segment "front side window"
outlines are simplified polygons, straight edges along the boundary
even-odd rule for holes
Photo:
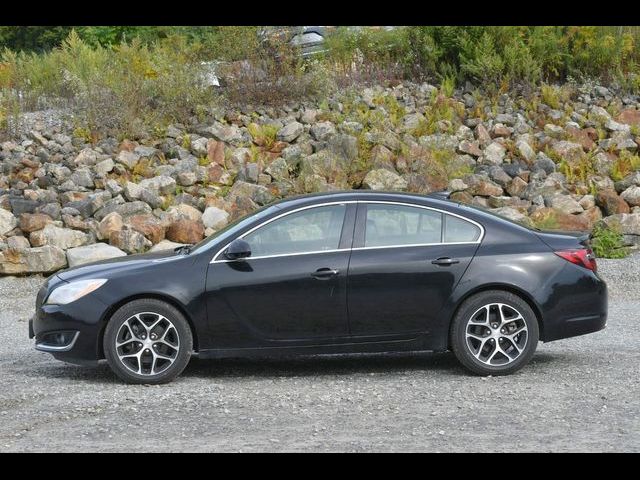
[[[273,221],[244,236],[244,240],[248,242],[251,248],[252,257],[306,253],[338,249],[346,208],[346,204],[338,204],[315,207],[292,213]]]
[[[369,204],[367,208],[365,232],[365,247],[397,246],[406,245],[440,243],[442,228],[442,213],[437,211],[403,205]]]

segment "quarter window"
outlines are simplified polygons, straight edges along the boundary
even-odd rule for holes
[[[337,204],[315,207],[292,213],[271,222],[246,235],[243,239],[248,242],[252,251],[252,257],[274,255],[305,253],[318,251],[333,250],[338,248],[346,209],[346,204]]]
[[[445,243],[468,242],[473,242],[479,239],[481,232],[477,226],[460,218],[449,215],[445,215],[446,219],[445,218],[444,241]]]

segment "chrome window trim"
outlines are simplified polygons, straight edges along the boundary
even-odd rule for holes
[[[434,207],[404,202],[400,202],[381,200],[347,200],[343,201],[336,201],[304,206],[293,210],[282,213],[252,228],[228,243],[215,254],[210,263],[222,263],[235,262],[240,260],[219,260],[217,259],[222,253],[234,240],[243,238],[258,229],[278,219],[291,214],[308,209],[332,205],[353,204],[378,204],[399,205],[430,210],[457,217],[476,226],[480,229],[480,234],[477,240],[468,242],[442,242],[418,244],[406,244],[379,246],[361,247],[304,252],[249,257],[241,260],[255,260],[260,259],[326,253],[331,253],[343,251],[348,251],[395,248],[427,246],[477,244],[481,243],[485,234],[485,229],[481,224],[462,215]]]

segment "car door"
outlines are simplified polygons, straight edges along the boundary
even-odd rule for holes
[[[369,336],[428,333],[431,324],[459,281],[478,248],[483,232],[482,227],[476,223],[458,216],[425,206],[388,202],[362,202],[358,208],[352,255],[350,260],[348,286],[348,304],[351,335],[365,337]]]
[[[208,313],[211,319],[213,337],[218,330],[236,346],[255,346],[281,344],[293,345],[297,341],[303,342],[328,340],[349,335],[346,308],[346,281],[356,208],[355,203],[333,203],[302,208],[282,214],[269,220],[241,236],[251,247],[251,257],[233,261],[225,260],[223,250],[211,263],[207,277]]]

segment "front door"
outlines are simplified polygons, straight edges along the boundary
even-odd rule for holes
[[[242,260],[228,261],[222,256],[210,264],[207,279],[208,310],[214,340],[216,330],[223,329],[227,338],[230,330],[237,330],[236,345],[259,346],[293,345],[297,342],[330,340],[339,337],[346,337],[348,333],[346,302],[346,283],[356,204],[337,203],[306,208],[281,215],[242,236],[251,248],[251,256]]]
[[[478,247],[481,231],[479,226],[461,218],[438,210],[402,204],[384,203],[361,203],[358,210],[356,230],[349,270],[348,291],[348,304],[351,333],[355,336],[403,335],[428,333],[432,323],[464,273]]]

